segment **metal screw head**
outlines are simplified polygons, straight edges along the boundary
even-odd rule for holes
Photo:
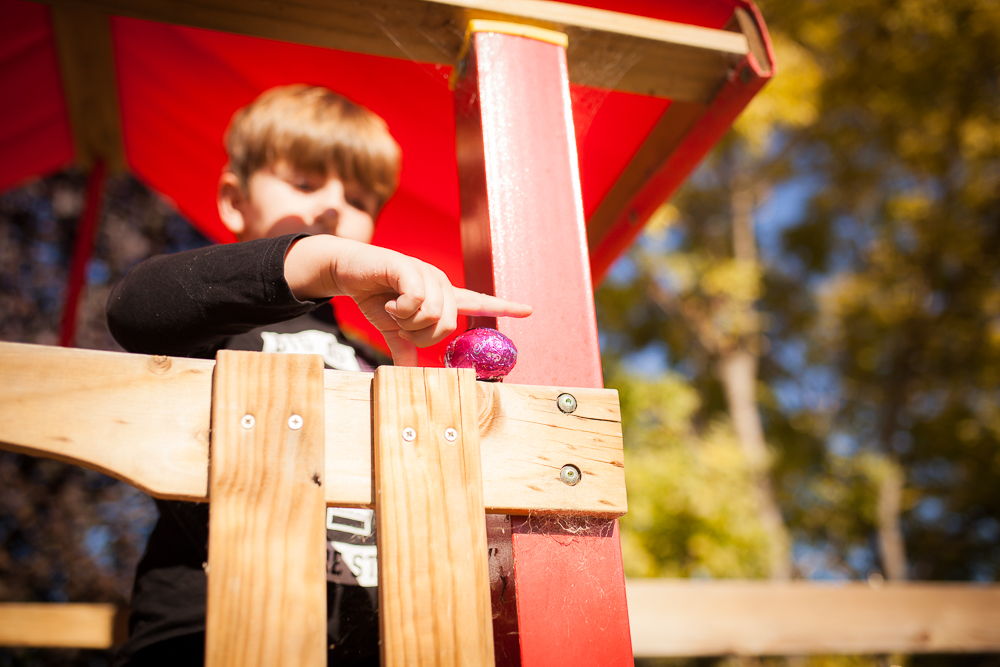
[[[241,419],[240,423],[243,428],[248,430],[253,428],[255,425],[255,417],[250,414],[245,414]]]
[[[303,420],[301,416],[292,414],[288,421],[288,425],[290,429],[295,430],[299,430],[303,425]]]
[[[452,428],[447,428],[444,433],[444,438],[450,442],[454,442],[458,436],[456,429]]]
[[[402,432],[402,436],[404,440],[410,442],[414,441],[416,437],[416,430],[410,427],[405,427]]]
[[[560,410],[565,413],[573,413],[578,407],[577,401],[573,395],[566,393],[558,395],[557,404]]]
[[[568,464],[563,466],[560,472],[560,480],[564,483],[570,486],[573,486],[581,482],[582,474],[579,468],[572,464]]]

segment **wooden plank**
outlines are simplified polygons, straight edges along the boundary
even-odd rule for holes
[[[121,643],[125,639],[127,611],[112,604],[52,603],[0,603],[0,646],[27,647],[108,649]]]
[[[324,423],[322,358],[316,355],[283,355],[223,350],[217,356],[213,397],[213,419],[206,640],[206,663],[209,667],[286,666],[319,667],[326,664],[325,508],[322,481]]]
[[[519,515],[546,513],[585,513],[620,516],[627,511],[624,477],[622,433],[617,391],[613,390],[525,386],[496,383],[477,383],[479,402],[479,428],[481,443],[485,505],[488,512]],[[332,506],[373,507],[370,416],[371,374],[325,371],[327,423],[327,503]],[[559,480],[562,466],[575,465],[584,473],[580,483],[569,487]],[[577,399],[578,409],[571,415],[558,410],[557,399],[563,393],[569,393]]]
[[[374,487],[372,423],[372,373],[325,370],[324,374],[325,428],[326,451],[325,456],[326,483],[324,487],[328,506],[374,508]]]
[[[382,664],[392,667],[423,665],[488,667],[494,664],[489,581],[479,442],[477,391],[474,372],[468,369],[396,368],[383,367],[376,370],[374,385],[376,512],[379,539],[378,562]]]
[[[626,583],[634,650],[637,657],[697,656],[724,655],[874,654],[948,652],[1000,652],[1000,586],[952,583],[885,583],[877,589],[860,582],[832,582],[702,581],[630,578]]]
[[[124,354],[7,343],[0,343],[0,375],[9,381],[0,385],[0,448],[62,460],[101,471],[133,484],[156,497],[203,501],[208,499],[208,439],[213,361]],[[627,511],[624,481],[622,437],[617,393],[613,390],[478,383],[481,406],[479,424],[484,470],[484,496],[488,512],[519,514],[559,512],[619,516]],[[323,375],[325,415],[325,499],[329,506],[373,507],[371,402],[373,374],[326,370]],[[567,464],[577,465],[584,474],[582,482],[572,487],[559,482],[560,468]],[[565,391],[575,396],[580,407],[570,415],[557,410],[556,399]]]
[[[77,161],[88,170],[97,160],[103,160],[113,173],[126,168],[109,21],[106,14],[81,6],[55,4],[52,8],[52,21],[59,59],[60,72],[68,110]]]
[[[5,449],[61,460],[105,472],[160,498],[205,500],[208,490],[208,449],[213,361],[100,352],[0,342],[0,441]]]
[[[490,482],[483,487],[486,506],[491,513],[536,515],[558,513],[620,516],[627,512],[621,422],[617,391],[611,390],[509,385],[477,383],[479,390],[479,418],[484,476]],[[575,486],[567,486],[560,478],[560,472],[565,465],[576,466],[583,475]],[[573,413],[563,413],[556,402],[564,392],[573,395],[578,406]]]
[[[248,3],[237,0],[47,0],[50,5],[93,9],[100,12],[364,53],[448,65],[457,63],[468,20],[479,18],[525,23],[564,32],[569,35],[569,73],[575,83],[693,101],[707,101],[724,80],[733,63],[748,52],[747,38],[740,33],[692,26],[545,0],[433,0],[306,0]]]

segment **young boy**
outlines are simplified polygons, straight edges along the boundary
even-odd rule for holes
[[[117,341],[130,352],[211,358],[220,348],[322,354],[328,366],[342,370],[371,370],[375,361],[370,351],[343,338],[327,300],[332,296],[349,295],[383,335],[397,365],[416,365],[416,347],[437,343],[455,330],[457,314],[525,317],[531,313],[528,306],[453,287],[443,272],[417,259],[370,245],[378,212],[397,187],[400,151],[380,117],[325,89],[300,85],[272,89],[235,115],[225,138],[230,160],[220,179],[217,200],[222,221],[241,242],[150,259],[133,268],[111,293],[107,310],[109,326]],[[120,651],[116,665],[203,664],[208,520],[208,504],[156,501],[161,514],[138,568],[133,593],[129,639]],[[328,628],[331,665],[379,664],[374,524],[369,510],[328,510]]]

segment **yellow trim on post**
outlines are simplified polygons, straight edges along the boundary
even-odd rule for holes
[[[459,65],[466,57],[470,46],[472,34],[479,32],[490,32],[518,36],[545,42],[560,46],[565,49],[568,47],[568,35],[565,33],[527,24],[487,19],[473,19],[469,21],[462,46],[457,58],[455,67],[449,77],[449,88],[454,91],[459,69]]]
[[[551,30],[527,24],[485,19],[472,19],[468,25],[463,50],[467,50],[469,41],[472,34],[478,32],[490,32],[513,35],[551,43],[567,49],[568,43],[568,38],[566,33]]]

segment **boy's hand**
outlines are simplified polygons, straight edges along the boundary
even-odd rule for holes
[[[457,315],[526,317],[532,313],[530,306],[454,287],[444,273],[432,265],[391,250],[327,235],[318,235],[299,240],[289,249],[285,262],[285,277],[294,295],[301,300],[344,295],[354,298],[365,316],[383,335],[397,366],[417,366],[416,348],[429,346],[441,341],[455,330]]]

